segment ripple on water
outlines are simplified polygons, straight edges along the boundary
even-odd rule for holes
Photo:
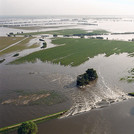
[[[103,77],[99,73],[100,77],[100,78],[97,83],[95,83],[90,86],[88,86],[84,89],[83,90],[77,89],[78,91],[75,90],[72,95],[73,103],[72,107],[60,118],[62,118],[75,115],[84,112],[92,110],[90,109],[103,108],[109,106],[111,104],[125,100],[132,97],[130,97],[119,89],[117,88],[112,88],[108,86]]]

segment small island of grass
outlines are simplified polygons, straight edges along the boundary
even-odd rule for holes
[[[129,96],[133,96],[134,98],[134,92],[130,93],[128,93]]]
[[[0,59],[0,63],[2,63],[6,60],[5,59],[2,59],[1,61]]]
[[[80,87],[88,85],[90,82],[98,78],[98,76],[95,70],[91,68],[90,70],[89,68],[86,72],[86,73],[83,74],[78,76],[77,79],[77,86]]]
[[[46,48],[47,46],[47,44],[44,40],[43,45],[41,48]]]
[[[129,70],[128,71],[128,75],[124,77],[120,78],[120,81],[127,81],[129,83],[134,82],[134,68],[133,68]]]

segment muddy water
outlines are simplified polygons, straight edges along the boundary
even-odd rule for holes
[[[113,126],[115,133],[120,131],[117,126],[121,125],[120,123],[124,121],[124,127],[130,120],[130,128],[132,119],[131,117],[133,113],[133,99],[129,98],[125,93],[133,92],[133,83],[129,83],[119,81],[121,77],[127,75],[127,71],[134,66],[134,58],[128,57],[127,54],[121,54],[119,55],[113,55],[109,57],[105,57],[104,55],[100,55],[93,58],[81,65],[77,67],[72,67],[68,66],[66,67],[58,65],[54,65],[50,63],[43,63],[39,61],[34,64],[30,63],[19,65],[9,65],[1,64],[0,69],[0,97],[8,97],[9,94],[15,96],[14,90],[38,91],[39,90],[54,90],[58,91],[62,93],[69,98],[66,102],[52,106],[22,106],[4,105],[0,105],[0,110],[1,112],[0,117],[1,127],[24,121],[52,113],[67,109],[70,110],[64,115],[62,119],[49,121],[39,125],[39,133],[42,134],[45,132],[49,134],[60,133],[64,134],[69,133],[76,133],[80,134],[91,133],[103,133],[106,131],[107,134],[113,133],[113,129],[111,129]],[[88,87],[84,90],[81,90],[75,87],[76,81],[76,77],[80,74],[84,73],[87,68],[92,68],[96,69],[99,76],[97,82]],[[127,118],[127,123],[125,121]],[[115,124],[115,123],[116,121],[119,121]],[[113,118],[111,117],[116,116]]]
[[[1,81],[0,88],[0,98],[8,99],[9,95],[11,97],[17,96],[16,95],[15,91],[21,90],[28,91],[36,91],[45,90],[49,91],[50,90],[54,90],[63,93],[63,95],[67,95],[62,91],[64,91],[63,86],[70,82],[70,77],[73,78],[71,76],[67,76],[67,78],[64,74],[60,74],[55,71],[52,71],[52,65],[48,64],[39,64],[39,63],[34,65],[33,64],[21,65],[16,66],[12,65],[1,65],[0,68],[0,83]],[[69,108],[70,106],[70,102],[68,99],[67,101],[62,103],[51,106],[42,105],[34,106],[23,106],[5,105],[1,105],[0,103],[0,122],[1,126],[0,127],[2,127],[16,123],[22,122],[31,119],[53,113],[61,111]]]
[[[124,76],[129,68],[133,67],[134,62],[134,58],[127,57],[127,54],[122,54],[120,55],[113,55],[109,57],[105,57],[102,55],[97,56],[79,67],[75,67],[75,71],[71,72],[76,76],[75,74],[80,74],[85,70],[90,67],[92,67],[96,69],[98,73],[99,77],[97,83],[89,87],[84,90],[74,89],[72,93],[71,92],[73,102],[71,107],[68,112],[64,116],[64,118],[53,120],[43,123],[39,125],[39,134],[43,134],[44,132],[48,134],[53,134],[57,133],[64,134],[75,134],[73,133],[82,134],[129,134],[133,133],[133,125],[134,117],[133,119],[134,111],[134,98],[128,98],[125,93],[132,92],[134,83],[126,83],[119,81],[120,77]],[[90,112],[83,112],[88,110]]]
[[[130,100],[126,101],[109,106],[101,109],[93,110],[89,112],[74,116],[65,118],[63,119],[59,119],[53,120],[43,123],[39,125],[39,134],[45,134],[43,133],[52,134],[58,133],[61,134],[132,134],[134,129],[133,130],[134,114],[133,116],[134,110],[133,112],[134,106],[133,108],[134,100]]]
[[[10,54],[3,58],[6,58],[6,62],[3,62],[0,66],[0,98],[16,97],[15,90],[35,91],[44,90],[54,90],[59,92],[68,97],[68,100],[65,102],[51,106],[37,105],[39,106],[25,106],[3,105],[0,104],[0,127],[6,126],[32,119],[34,118],[61,111],[62,110],[69,109],[67,113],[60,119],[51,120],[43,123],[39,124],[39,134],[45,134],[43,133],[52,134],[117,134],[132,134],[134,130],[133,124],[134,120],[134,99],[127,96],[126,93],[130,92],[134,92],[134,84],[120,81],[120,78],[126,76],[127,72],[130,68],[134,67],[134,58],[126,56],[128,54],[112,55],[109,57],[105,57],[104,55],[100,55],[96,56],[83,64],[77,67],[72,67],[68,66],[66,67],[58,65],[54,65],[50,63],[43,63],[39,61],[34,64],[30,63],[19,65],[4,65],[13,60],[12,55],[14,54]],[[98,29],[104,29],[114,32],[133,32],[133,22],[127,22],[101,21],[97,21],[98,26],[77,26],[73,28],[83,28],[87,30]],[[92,68],[96,69],[99,77],[97,81],[93,83],[85,89],[83,90],[76,88],[76,79],[78,75],[84,73],[88,68]],[[111,39],[123,39],[127,40],[133,38],[133,35],[110,35],[108,38]],[[20,52],[20,57],[32,52],[36,49]],[[46,40],[48,46],[52,47],[54,46],[50,43],[50,39]],[[9,32],[8,28],[4,30]],[[103,37],[107,38],[107,36]]]

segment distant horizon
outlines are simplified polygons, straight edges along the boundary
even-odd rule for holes
[[[83,15],[85,14],[81,15],[79,15],[75,14],[77,15],[74,14],[70,15],[71,14],[66,15],[68,14],[49,14],[51,15],[47,14],[42,15],[44,14],[34,14],[36,15],[32,14],[31,15],[29,14],[25,14],[23,15],[0,15],[1,16],[134,16],[134,15],[96,15],[98,14],[94,15]]]
[[[0,0],[0,15],[3,16],[23,16],[42,15],[65,15],[63,16],[68,15],[98,15],[96,16],[103,15],[101,16],[109,15],[107,16],[113,15],[113,16],[117,15],[121,16],[122,15],[133,16],[134,14],[134,10],[133,6],[134,4],[134,0],[51,0],[47,1],[41,0],[30,0],[26,1],[18,0]]]

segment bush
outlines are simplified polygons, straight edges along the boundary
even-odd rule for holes
[[[34,122],[30,121],[28,122],[26,122],[22,123],[22,124],[18,129],[18,134],[36,134],[38,130],[37,126]]]
[[[83,86],[89,84],[89,82],[95,80],[97,77],[98,79],[98,76],[95,70],[93,69],[89,69],[86,71],[87,72],[83,74],[78,76],[77,79],[77,86]]]

